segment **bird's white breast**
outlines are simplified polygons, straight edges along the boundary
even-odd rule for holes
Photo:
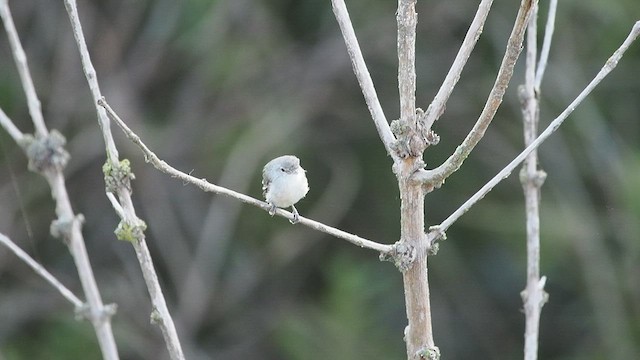
[[[269,184],[266,194],[266,201],[278,207],[285,208],[293,205],[305,196],[309,190],[308,183],[304,170],[300,169],[291,174],[283,174]]]

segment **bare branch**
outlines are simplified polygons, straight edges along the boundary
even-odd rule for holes
[[[630,33],[623,43],[613,54],[590,83],[585,88],[559,116],[553,120],[550,124],[540,135],[503,169],[445,220],[441,224],[431,227],[431,231],[435,234],[434,239],[442,237],[446,230],[475,204],[480,200],[499,183],[508,177],[511,173],[531,152],[537,148],[554,133],[574,110],[615,67],[627,50],[640,34],[640,20],[633,27]]]
[[[397,40],[398,54],[398,80],[400,104],[400,120],[406,123],[406,125],[415,129],[416,125],[416,115],[415,96],[416,84],[415,61],[415,47],[416,35],[417,15],[415,11],[415,5],[417,0],[400,0],[398,3],[398,9],[396,13],[398,28]]]
[[[363,93],[366,102],[379,135],[388,154],[396,161],[397,156],[392,149],[392,145],[395,139],[380,103],[372,80],[361,51],[345,4],[343,0],[332,0],[333,11],[342,33],[353,68]]]
[[[8,4],[8,0],[0,0],[0,17],[2,18],[12,52],[25,93],[29,110],[37,135],[42,137],[48,134],[41,111],[41,104],[37,96],[27,63],[27,58],[18,36]]]
[[[422,156],[427,145],[427,134],[423,126],[422,110],[419,115],[415,105],[416,76],[415,69],[415,51],[417,16],[415,9],[416,0],[399,0],[396,14],[397,28],[398,78],[400,105],[400,119],[392,123],[393,130],[398,139],[395,149],[403,161],[394,163],[394,171],[398,179],[401,203],[400,210],[400,230],[401,236],[398,249],[403,248],[401,252],[407,254],[406,260],[396,261],[396,265],[402,271],[406,312],[408,323],[404,333],[408,360],[423,359],[438,359],[439,351],[434,342],[432,322],[427,263],[428,242],[425,238],[424,227],[425,222],[424,201],[425,192],[420,184],[412,183],[409,179],[415,169],[423,167]]]
[[[53,286],[64,297],[78,309],[82,308],[83,302],[70,290],[60,282],[41,265],[37,262],[6,236],[0,233],[0,241],[19,258],[35,271],[39,275]]]
[[[103,304],[95,279],[86,249],[81,227],[83,220],[83,216],[74,214],[65,184],[63,170],[70,156],[64,148],[65,140],[61,134],[55,131],[49,132],[44,122],[39,101],[36,94],[26,61],[26,56],[18,38],[9,8],[6,0],[0,0],[0,16],[2,17],[16,63],[24,88],[28,102],[29,109],[36,132],[35,138],[31,136],[23,136],[21,146],[29,158],[29,168],[39,173],[45,177],[51,189],[52,196],[55,200],[57,219],[51,224],[51,233],[65,241],[74,260],[87,302],[87,308],[83,315],[90,320],[96,333],[102,354],[105,359],[119,359],[118,352],[112,330],[110,320],[115,308]],[[11,129],[11,134],[16,135],[16,129]]]
[[[123,131],[128,138],[141,149],[145,157],[145,161],[151,163],[156,169],[184,182],[192,184],[205,191],[227,196],[234,198],[244,203],[258,207],[268,212],[270,208],[269,204],[254,198],[214,184],[210,183],[205,179],[199,179],[174,168],[161,159],[144,144],[138,135],[134,133],[114,111],[103,98],[97,103],[104,107],[108,115]],[[300,216],[298,223],[348,241],[360,247],[378,251],[384,253],[390,253],[394,246],[377,243],[346,232]],[[275,214],[293,220],[293,214],[282,209],[277,209]]]
[[[4,112],[0,107],[0,124],[14,140],[16,143],[20,144],[25,135],[16,127],[8,116]]]
[[[539,205],[542,185],[546,177],[546,173],[538,168],[538,156],[536,148],[527,156],[520,174],[520,181],[522,185],[525,198],[526,221],[527,267],[527,281],[526,288],[521,293],[525,312],[524,355],[524,360],[536,360],[538,355],[540,317],[543,306],[547,299],[544,289],[545,278],[540,279],[540,226]],[[519,92],[522,108],[525,146],[530,145],[536,139],[539,119],[539,92],[536,87],[537,37],[537,24],[538,6],[531,17],[527,32],[527,42],[525,84],[519,87]],[[547,43],[552,39],[546,38]]]
[[[557,5],[557,0],[550,0],[549,8],[544,37],[540,58],[537,66],[535,82],[535,88],[536,92],[539,92],[543,76],[546,69],[550,48],[551,43],[554,31],[555,24],[555,20]]]
[[[425,183],[428,189],[440,186],[448,176],[457,171],[470,153],[483,136],[487,128],[493,119],[501,103],[513,73],[514,66],[521,52],[524,35],[529,19],[537,0],[522,0],[511,35],[508,40],[507,48],[500,67],[496,80],[483,110],[479,118],[474,126],[461,145],[459,145],[453,154],[441,165],[435,169],[416,172],[415,179]]]
[[[93,98],[98,117],[99,124],[101,128],[105,144],[108,157],[108,161],[111,161],[112,165],[116,165],[118,160],[118,152],[111,134],[109,120],[101,107],[95,105],[98,100],[102,97],[95,69],[92,63],[90,55],[87,47],[79,17],[76,0],[64,0],[64,4],[69,17],[74,37],[79,50],[83,69]]]
[[[428,131],[444,112],[446,107],[446,104],[457,83],[464,68],[483,30],[483,27],[493,2],[493,0],[482,0],[460,48],[452,65],[435,97],[429,106],[425,115],[425,127]]]
[[[146,225],[136,214],[131,195],[130,180],[133,176],[127,161],[119,161],[119,157],[110,128],[110,121],[103,108],[97,105],[102,96],[97,78],[84,37],[75,0],[65,0],[64,2],[71,24],[74,37],[79,50],[84,72],[92,94],[105,144],[107,153],[107,164],[105,164],[105,179],[111,182],[107,187],[107,193],[117,193],[119,202],[112,195],[108,197],[118,215],[121,217],[121,222],[115,232],[121,237],[132,242],[154,309],[151,315],[152,322],[158,325],[163,335],[171,359],[180,360],[185,358],[182,349],[174,323],[166,304],[149,250],[146,244],[144,232]]]

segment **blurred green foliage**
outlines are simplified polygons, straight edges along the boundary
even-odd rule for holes
[[[51,318],[30,326],[25,324],[24,333],[15,335],[16,340],[1,349],[5,360],[41,359],[61,360],[72,358],[80,358],[89,360],[102,358],[99,350],[95,345],[95,336],[90,323],[80,323],[67,316],[63,317],[58,316],[58,318]]]

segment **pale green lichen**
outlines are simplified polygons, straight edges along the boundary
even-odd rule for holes
[[[157,308],[154,307],[150,315],[150,323],[155,325],[159,325],[162,324],[163,320],[163,319],[160,313]]]
[[[439,348],[434,346],[435,347],[429,348],[424,348],[418,351],[417,354],[421,359],[430,360],[439,360],[440,358],[440,353]]]
[[[120,188],[124,188],[131,191],[131,180],[135,180],[135,176],[131,169],[130,162],[127,158],[122,160],[115,165],[108,159],[102,167],[107,192],[115,193]]]
[[[120,221],[119,225],[114,232],[118,240],[127,241],[132,243],[140,241],[147,227],[146,223],[142,220],[138,220],[138,224],[132,225],[124,221]]]

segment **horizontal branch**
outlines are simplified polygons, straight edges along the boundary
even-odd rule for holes
[[[83,308],[83,302],[70,290],[59,281],[41,265],[37,262],[5,235],[0,233],[0,242],[10,250],[19,258],[35,271],[39,275],[55,288],[64,297],[71,303],[74,305],[77,310]]]
[[[102,99],[97,102],[100,106],[104,107],[110,119],[117,123],[129,139],[141,149],[145,157],[145,161],[151,163],[156,169],[182,181],[186,183],[190,183],[207,192],[212,192],[234,198],[244,203],[258,207],[268,212],[272,206],[264,202],[249,196],[211,183],[204,179],[199,179],[176,169],[162,160],[145,145],[141,140],[139,136],[132,131],[105,101],[106,100]],[[348,241],[360,247],[369,249],[384,253],[388,253],[392,251],[393,245],[380,244],[326,225],[316,221],[300,216],[298,223]],[[293,220],[293,213],[281,209],[277,209],[275,214]]]
[[[640,21],[636,22],[628,36],[623,43],[612,55],[594,78],[585,88],[558,117],[554,119],[544,131],[540,135],[503,169],[445,220],[439,225],[430,227],[431,231],[443,236],[447,229],[500,182],[508,177],[515,168],[524,161],[529,154],[536,149],[556,131],[564,121],[576,108],[594,89],[615,67],[627,50],[640,34]]]

